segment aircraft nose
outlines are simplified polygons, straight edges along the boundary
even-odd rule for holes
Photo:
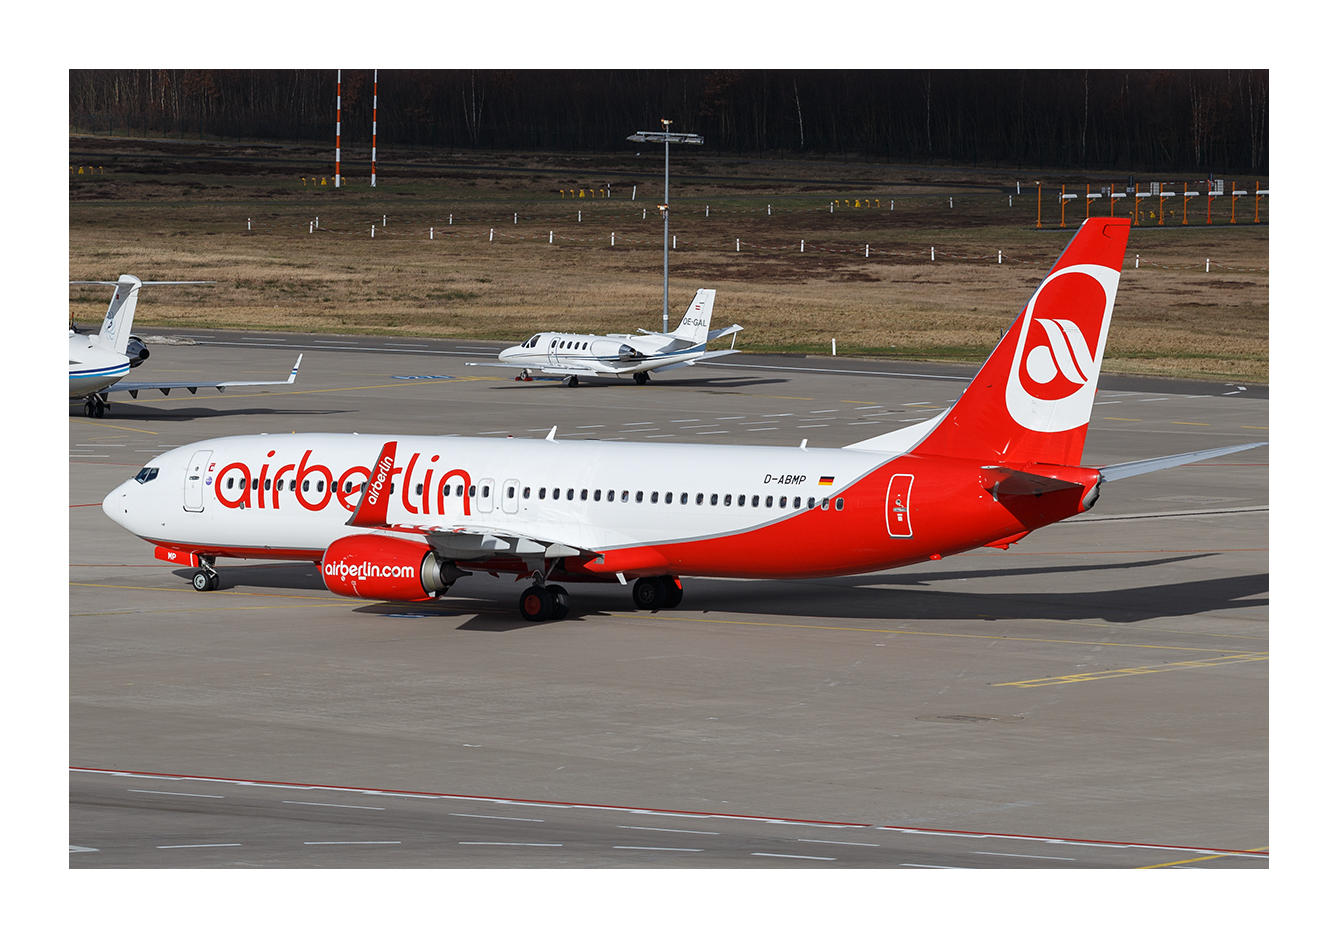
[[[499,354],[499,359],[505,361],[515,357],[521,352],[521,346],[513,346],[503,349]]]
[[[127,527],[130,517],[131,487],[137,484],[133,480],[129,480],[111,491],[104,499],[102,503],[102,509],[107,517],[123,527]]]

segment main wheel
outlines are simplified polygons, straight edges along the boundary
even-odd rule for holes
[[[632,588],[633,601],[637,608],[645,610],[656,610],[665,605],[666,592],[663,580],[658,577],[645,577],[637,580]]]
[[[212,578],[208,571],[201,569],[197,569],[192,578],[192,584],[195,590],[202,592],[209,591],[215,588],[217,582],[216,578]]]
[[[107,404],[100,398],[95,400],[95,413],[97,418],[101,418],[104,417],[105,411]]]
[[[579,380],[578,376],[574,375],[570,375],[566,380],[566,386],[571,387],[575,387],[579,386]]]
[[[638,385],[644,385],[648,383],[649,378],[647,372],[638,372],[634,374],[634,382]]]
[[[551,594],[544,588],[533,586],[524,591],[521,595],[519,603],[522,616],[529,621],[542,621],[551,618],[553,607],[553,599]]]
[[[664,608],[676,608],[680,603],[683,596],[683,587],[679,578],[672,576],[664,576],[660,578],[664,585],[665,591]]]
[[[96,413],[93,400],[89,399],[85,401],[83,410],[86,417],[93,418]]]
[[[564,619],[568,615],[570,608],[570,598],[568,593],[563,587],[556,585],[549,585],[545,587],[552,599],[552,610],[550,614],[550,619],[557,620]]]

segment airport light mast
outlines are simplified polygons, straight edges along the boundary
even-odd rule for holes
[[[663,132],[638,132],[627,137],[627,140],[637,142],[663,142],[665,146],[665,190],[664,203],[658,206],[664,221],[664,272],[663,331],[668,334],[668,272],[669,238],[669,143],[676,143],[700,145],[705,142],[701,136],[693,134],[671,133],[667,130],[672,121],[662,118]]]

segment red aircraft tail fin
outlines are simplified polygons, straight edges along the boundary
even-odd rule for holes
[[[981,459],[995,463],[1077,465],[1081,458],[1130,229],[1130,220],[1093,218],[1086,220],[969,386],[936,428],[914,450],[918,453]]]

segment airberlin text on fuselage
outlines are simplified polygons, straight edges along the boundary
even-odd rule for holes
[[[262,464],[257,473],[245,462],[232,462],[209,476],[219,503],[228,508],[280,508],[282,499],[292,497],[296,504],[309,511],[322,511],[334,497],[349,513],[356,509],[363,483],[372,477],[372,471],[366,466],[351,466],[337,476],[328,466],[312,461],[313,450],[307,449],[298,462],[275,467],[269,462]],[[458,467],[439,474],[435,465],[442,457],[433,454],[419,481],[414,478],[421,453],[413,453],[406,468],[392,467],[389,458],[379,463],[367,497],[372,506],[397,475],[404,473],[403,484],[399,491],[404,508],[411,514],[445,514],[450,485],[455,482],[465,515],[471,515],[471,480],[469,472]],[[239,481],[240,486],[229,489],[224,483],[230,477]],[[415,481],[421,482],[421,496],[416,492]],[[266,459],[272,459],[277,451],[271,450]],[[283,487],[284,483],[291,483],[287,492]]]

